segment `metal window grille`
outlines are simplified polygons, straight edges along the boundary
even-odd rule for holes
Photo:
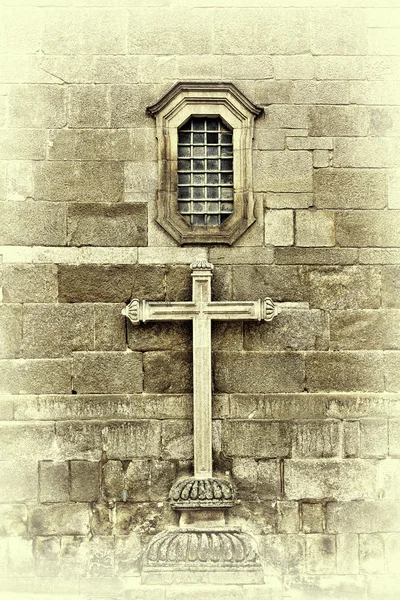
[[[203,117],[192,117],[178,129],[178,208],[180,213],[190,225],[205,226],[219,226],[233,211],[233,153],[232,130],[222,122],[221,118]]]

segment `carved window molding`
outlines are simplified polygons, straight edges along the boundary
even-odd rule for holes
[[[159,102],[148,108],[148,112],[156,119],[158,146],[159,176],[157,200],[157,222],[175,239],[181,244],[188,244],[192,243],[209,244],[221,243],[232,244],[255,222],[252,186],[252,143],[254,118],[258,116],[262,110],[245,97],[232,83],[212,82],[177,83]],[[214,220],[210,218],[201,224],[193,224],[182,212],[178,206],[178,151],[179,129],[183,130],[192,118],[204,118],[217,119],[224,124],[232,131],[233,161],[233,211],[219,224],[208,224]]]

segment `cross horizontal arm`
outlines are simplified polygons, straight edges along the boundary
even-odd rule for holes
[[[257,301],[234,302],[236,301],[216,302],[210,302],[204,309],[204,313],[214,320],[222,320],[226,321],[233,320],[260,320],[263,318],[262,313],[262,300],[255,300]]]
[[[194,302],[151,302],[144,300],[140,301],[134,298],[121,313],[126,316],[134,325],[140,322],[155,321],[186,320],[192,319],[199,312]]]

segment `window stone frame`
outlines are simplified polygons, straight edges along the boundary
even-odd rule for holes
[[[181,244],[233,244],[255,221],[252,182],[252,146],[254,119],[262,113],[262,109],[254,104],[233,83],[213,82],[179,82],[155,104],[147,108],[148,113],[156,118],[156,134],[158,141],[158,167],[157,222],[176,240]],[[178,211],[177,191],[178,151],[178,128],[192,116],[220,117],[233,131],[234,208],[232,213],[220,226],[195,226],[188,224]]]

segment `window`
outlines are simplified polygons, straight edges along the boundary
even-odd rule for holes
[[[221,243],[232,244],[255,221],[252,189],[251,148],[254,118],[262,112],[231,83],[179,83],[156,104],[147,110],[156,118],[159,152],[159,179],[157,203],[157,222],[180,243]]]

